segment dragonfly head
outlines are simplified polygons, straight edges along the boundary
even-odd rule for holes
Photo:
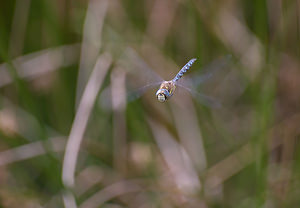
[[[158,100],[158,101],[163,102],[165,102],[170,96],[170,94],[168,90],[166,89],[160,89],[156,92],[156,96]]]

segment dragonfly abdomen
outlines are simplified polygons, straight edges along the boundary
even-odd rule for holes
[[[191,59],[190,61],[188,61],[187,65],[186,63],[184,67],[182,67],[182,68],[177,74],[173,80],[175,82],[179,80],[190,68],[192,65],[196,60],[196,58]]]

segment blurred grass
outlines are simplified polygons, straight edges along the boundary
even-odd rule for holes
[[[94,207],[288,207],[299,206],[300,180],[299,134],[300,32],[299,1],[196,1],[192,0],[180,1],[140,1],[134,0],[110,1],[100,36],[96,35],[99,20],[95,19],[91,31],[84,31],[89,4],[97,1],[83,1],[16,0],[0,2],[0,62],[7,65],[1,65],[0,85],[6,75],[12,79],[11,83],[0,88],[0,110],[0,201],[1,207],[53,207],[64,207],[63,194],[69,187],[64,186],[61,178],[64,152],[53,147],[47,141],[56,136],[69,136],[76,113],[77,93],[81,90],[78,84],[80,69],[83,53],[76,61],[32,78],[23,78],[21,63],[15,64],[16,58],[45,49],[83,42],[84,33],[101,42],[100,50],[90,52],[97,57],[106,51],[113,56],[112,70],[119,66],[129,78],[131,73],[142,74],[130,58],[126,58],[126,49],[130,47],[137,52],[142,59],[164,78],[171,78],[191,57],[197,57],[198,61],[188,73],[201,71],[201,67],[223,55],[232,54],[234,59],[225,74],[217,76],[217,80],[203,89],[220,99],[224,105],[221,109],[209,109],[177,92],[169,103],[157,103],[154,96],[155,90],[151,90],[139,99],[128,104],[124,110],[121,106],[103,107],[101,100],[111,98],[101,96],[105,88],[111,87],[111,72],[106,76],[85,131],[76,167],[76,176],[86,173],[85,177],[76,179],[75,187],[71,189],[79,207],[99,191],[106,200]],[[126,186],[124,194],[114,196],[106,195],[105,188],[123,180],[139,178],[142,182],[134,183],[142,190],[130,192],[130,185]],[[43,140],[44,153],[30,157],[25,156],[38,150],[30,148],[18,152],[15,148]],[[183,179],[176,178],[176,174],[193,177],[193,170],[197,173],[196,181],[200,184],[196,190]],[[172,148],[163,147],[158,141],[166,141],[166,135],[173,139]],[[26,15],[24,4],[29,4],[27,22],[13,19]],[[182,119],[177,111],[186,112],[190,119],[179,124]],[[41,67],[51,65],[54,59],[41,63]],[[83,72],[89,76],[93,68],[83,68]],[[88,47],[96,46],[89,38],[86,43]],[[12,33],[25,26],[24,33]],[[166,153],[173,155],[175,161],[169,160]],[[15,9],[18,4],[21,9],[17,15]],[[116,131],[123,133],[116,138]],[[73,54],[81,54],[75,48]],[[202,153],[207,158],[199,158]],[[174,173],[172,163],[177,168]],[[98,13],[92,14],[96,19]],[[125,142],[120,145],[116,141]],[[113,193],[119,193],[117,188]]]

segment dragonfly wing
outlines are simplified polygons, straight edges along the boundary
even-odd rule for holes
[[[185,86],[179,84],[176,86],[182,87],[180,88],[184,89],[190,93],[197,101],[206,106],[212,108],[220,108],[222,106],[220,102],[214,98],[200,93],[193,89],[191,89]]]
[[[156,82],[158,83],[152,83],[144,86],[135,90],[128,91],[126,96],[126,100],[128,104],[129,103],[132,102],[140,97],[148,90],[157,86],[161,84],[161,82]],[[111,109],[112,103],[112,96],[111,87],[109,86],[102,91],[99,98],[101,106],[102,106],[108,109]]]
[[[131,102],[132,101],[140,97],[148,90],[160,84],[164,81],[138,54],[135,50],[129,47],[128,46],[124,52],[121,58],[121,64],[126,71],[126,77],[127,97],[127,101]]]
[[[162,77],[157,74],[132,48],[127,48],[124,54],[124,55],[130,62],[131,63],[130,66],[127,66],[127,69],[135,75],[137,75],[139,79],[143,80],[143,83],[147,83],[145,84],[160,82],[164,81]]]
[[[131,102],[137,99],[143,95],[146,91],[157,86],[161,84],[163,82],[157,82],[155,83],[151,83],[144,86],[135,90],[129,91],[127,97],[127,101],[130,102]]]
[[[180,84],[185,86],[189,87],[192,85],[196,88],[201,84],[211,78],[217,72],[225,68],[230,62],[232,56],[231,55],[227,55],[223,57],[216,60],[212,62],[208,65],[203,68],[199,74],[194,74],[192,78],[191,76],[184,79],[178,81]]]

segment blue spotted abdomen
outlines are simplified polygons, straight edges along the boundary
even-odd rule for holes
[[[196,60],[196,58],[191,59],[190,61],[188,61],[187,65],[186,63],[184,67],[182,67],[182,68],[177,74],[173,80],[175,82],[179,80],[190,68],[192,65]]]

